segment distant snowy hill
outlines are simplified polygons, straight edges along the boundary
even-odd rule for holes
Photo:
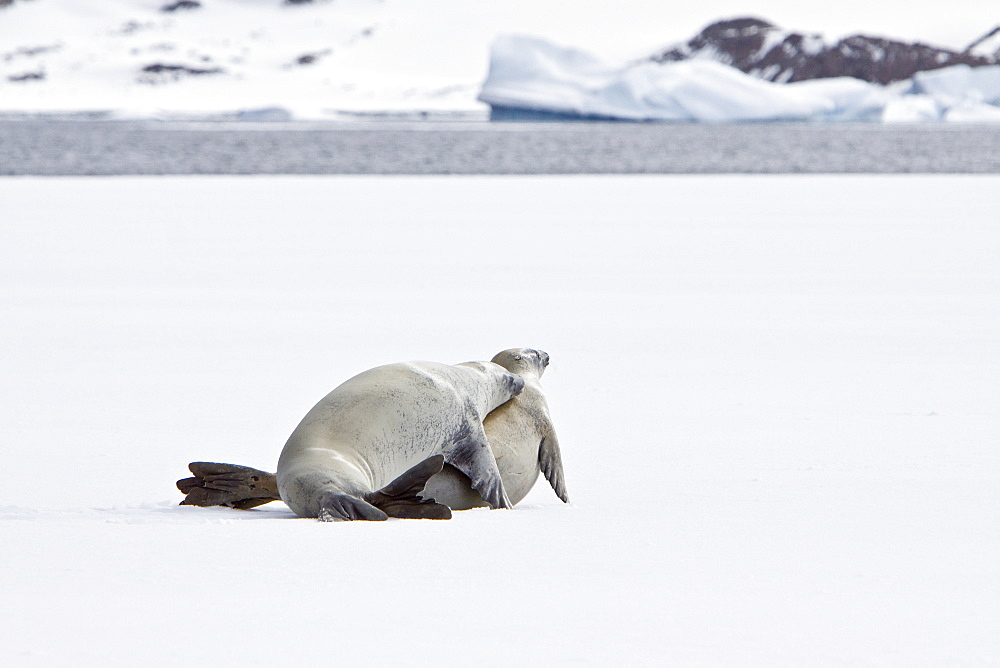
[[[831,43],[820,34],[804,34],[784,30],[766,21],[754,18],[740,18],[712,23],[688,42],[668,48],[652,57],[653,62],[672,62],[704,58],[718,61],[760,78],[775,82],[788,83],[812,79],[846,76],[874,83],[887,84],[908,79],[918,72],[962,65],[977,67],[1000,64],[1000,25],[961,52],[919,43],[906,43],[879,37],[855,35]]]
[[[277,0],[18,0],[0,9],[0,112],[96,111],[128,116],[144,116],[251,112],[270,108],[272,117],[326,118],[341,110],[465,110],[479,108],[474,99],[486,65],[487,38],[482,40],[480,60],[472,65],[450,66],[451,57],[422,30],[427,19],[412,20],[416,7],[376,0],[299,1]]]

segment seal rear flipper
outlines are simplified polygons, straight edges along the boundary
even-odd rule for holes
[[[452,513],[450,508],[431,499],[424,499],[417,497],[414,501],[406,500],[402,501],[392,500],[376,506],[390,517],[405,519],[420,519],[447,520],[452,518]]]
[[[191,462],[188,467],[194,477],[178,480],[176,485],[186,496],[180,505],[213,506],[226,506],[245,510],[280,499],[274,474],[244,466],[220,463],[202,462]]]
[[[424,498],[420,495],[430,478],[441,471],[444,465],[444,456],[435,455],[408,470],[380,490],[365,495],[363,499],[391,517],[413,519],[451,519],[451,509],[447,506],[436,502],[431,498]]]
[[[458,442],[445,452],[445,461],[463,473],[469,478],[472,488],[477,491],[491,508],[513,508],[504,488],[494,455],[480,426],[481,438],[469,437]]]
[[[556,494],[564,503],[570,503],[566,487],[558,440],[552,431],[543,438],[539,446],[539,465],[542,472]]]
[[[254,508],[280,499],[276,498],[269,498],[265,499],[245,499],[231,503],[231,507],[240,510],[249,510]]]

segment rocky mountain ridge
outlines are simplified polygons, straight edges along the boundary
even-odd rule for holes
[[[907,43],[879,37],[855,35],[830,43],[820,35],[786,31],[767,21],[756,18],[746,17],[715,22],[687,42],[673,46],[651,56],[653,62],[672,62],[701,58],[718,61],[765,80],[781,83],[845,76],[883,85],[908,79],[918,72],[959,65],[974,67],[1000,64],[1000,25],[988,32],[960,52],[919,43]]]

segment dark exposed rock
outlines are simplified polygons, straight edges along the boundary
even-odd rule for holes
[[[322,51],[308,53],[298,56],[295,60],[295,64],[300,65],[310,65],[315,63],[315,62],[331,53],[330,48]]]
[[[122,35],[130,35],[153,28],[155,24],[151,22],[142,23],[135,20],[130,20],[122,25],[117,32]]]
[[[918,72],[962,64],[974,67],[997,64],[999,58],[949,50],[918,43],[911,44],[883,38],[860,35],[850,36],[830,45],[818,34],[804,34],[784,31],[770,23],[756,18],[741,18],[713,23],[689,41],[652,56],[655,62],[681,61],[694,57],[709,57],[766,80],[781,82],[792,82],[810,79],[846,76],[881,84],[908,79]]]
[[[62,47],[61,43],[56,45],[31,47],[21,47],[11,52],[3,54],[3,61],[8,62],[18,58],[32,58],[39,55],[60,50]]]
[[[314,0],[284,0],[284,4],[291,5],[311,4]]]
[[[40,81],[45,80],[46,76],[44,71],[37,72],[27,72],[17,75],[10,75],[6,78],[11,82],[20,83],[32,81]]]
[[[194,75],[212,74],[222,72],[221,68],[214,68],[206,69],[194,68],[182,65],[171,65],[159,63],[143,66],[142,71],[152,73],[177,72]]]
[[[0,8],[6,7],[12,5],[14,0],[0,0]]]
[[[206,68],[193,67],[188,65],[174,64],[154,63],[144,66],[141,70],[142,74],[139,79],[142,83],[161,83],[169,81],[176,81],[185,76],[199,76],[224,73],[223,69],[218,67]]]
[[[190,10],[197,9],[202,7],[201,3],[197,0],[177,0],[177,1],[167,4],[161,7],[160,11],[168,13],[174,12],[180,10]]]

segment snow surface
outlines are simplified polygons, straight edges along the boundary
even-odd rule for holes
[[[963,121],[992,122],[1000,118],[1000,65],[974,69],[961,65],[916,75],[913,80],[886,87],[847,77],[810,80],[791,84],[773,83],[707,58],[661,63],[642,61],[622,66],[607,64],[579,50],[557,46],[543,39],[509,34],[498,39],[492,48],[490,72],[478,99],[497,107],[574,116],[628,120],[729,122],[793,120],[814,121]]]
[[[0,393],[5,476],[0,491],[0,663],[6,666],[357,665],[422,662],[444,665],[996,665],[1000,660],[1000,346],[1000,238],[995,207],[1000,178],[957,176],[639,177],[306,177],[0,178],[0,307]],[[381,363],[408,359],[479,360],[516,344],[537,346],[553,355],[544,383],[563,448],[572,506],[539,485],[516,510],[457,512],[454,520],[334,524],[295,519],[281,506],[248,512],[181,507],[173,483],[196,458],[273,467],[286,436],[319,397],[351,374]]]

